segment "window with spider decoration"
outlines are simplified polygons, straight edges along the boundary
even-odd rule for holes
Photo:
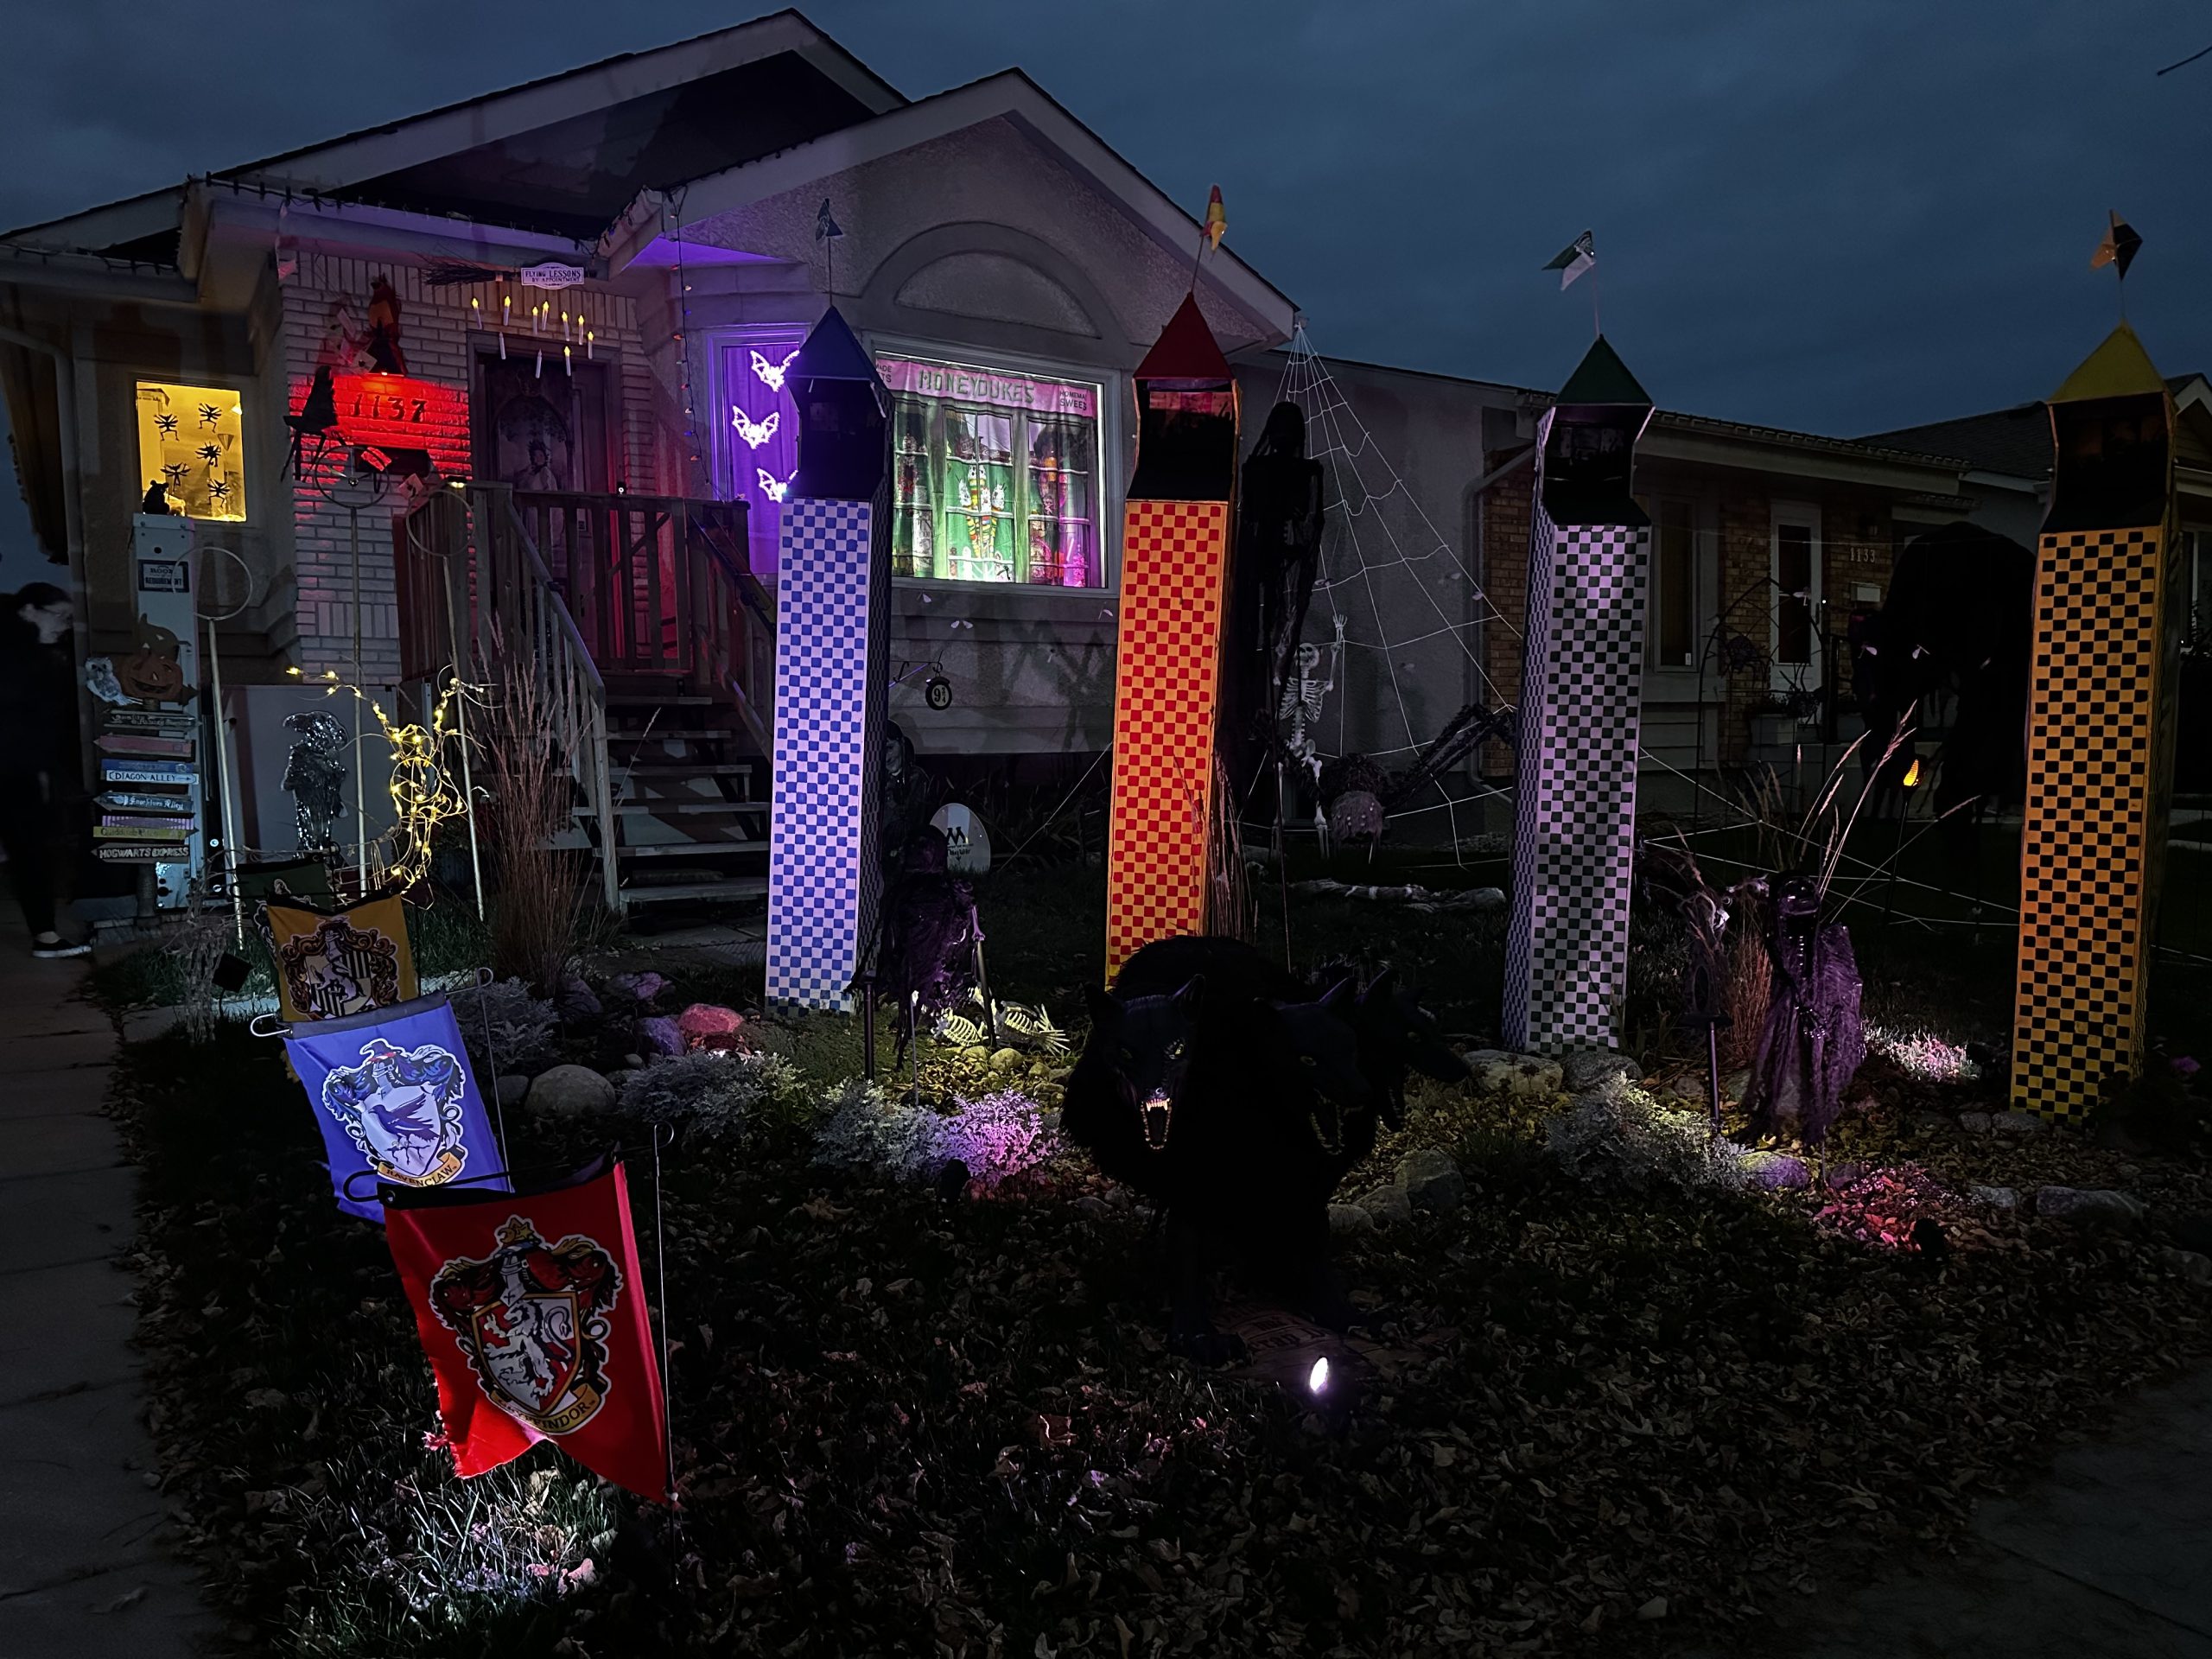
[[[242,393],[235,390],[143,380],[135,384],[139,475],[133,486],[134,495],[149,495],[156,486],[174,511],[190,518],[238,523],[247,517]]]

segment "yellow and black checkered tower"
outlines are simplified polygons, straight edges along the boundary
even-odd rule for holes
[[[2049,400],[2056,450],[2050,503],[2037,550],[2011,1093],[2014,1106],[2062,1120],[2086,1114],[2108,1078],[2133,1075],[2142,1059],[2147,980],[2171,787],[2179,626],[2175,592],[2171,394],[2134,333],[2123,322]]]

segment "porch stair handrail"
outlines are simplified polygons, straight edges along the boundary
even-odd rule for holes
[[[402,588],[404,670],[410,679],[434,676],[449,649],[456,672],[493,674],[532,671],[550,719],[547,737],[558,746],[598,831],[604,898],[610,911],[623,910],[615,844],[615,780],[609,759],[607,685],[571,612],[513,501],[511,486],[470,482],[442,490],[410,517],[429,518],[428,544],[411,532],[404,539],[406,580]],[[422,601],[434,586],[439,592],[449,638],[439,640],[429,629],[435,618]]]

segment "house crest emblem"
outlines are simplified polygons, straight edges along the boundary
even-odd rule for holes
[[[359,1065],[334,1067],[325,1077],[321,1104],[350,1135],[369,1165],[381,1179],[401,1185],[431,1186],[452,1181],[465,1166],[468,1151],[461,1143],[466,1071],[454,1054],[431,1044],[406,1049],[378,1036],[362,1047]]]
[[[399,997],[398,951],[397,942],[372,929],[354,928],[344,917],[331,917],[309,931],[286,938],[280,948],[280,966],[291,1003],[301,1019],[313,1020],[334,1018],[394,1003]]]
[[[549,1247],[529,1219],[515,1215],[497,1230],[498,1249],[487,1258],[457,1258],[446,1262],[431,1282],[429,1300],[436,1316],[454,1333],[484,1392],[496,1404],[544,1435],[574,1433],[599,1413],[608,1390],[606,1369],[609,1319],[622,1291],[621,1274],[611,1254],[588,1236],[569,1235]]]

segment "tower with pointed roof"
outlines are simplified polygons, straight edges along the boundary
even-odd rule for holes
[[[1116,640],[1113,782],[1109,823],[1106,969],[1109,980],[1130,954],[1154,939],[1207,931],[1216,811],[1216,729],[1229,552],[1229,517],[1236,465],[1237,394],[1232,372],[1192,296],[1187,296],[1135,372],[1140,425],[1137,463],[1124,513],[1122,589]]]
[[[851,988],[874,930],[881,887],[879,772],[887,716],[889,561],[875,534],[888,466],[887,396],[867,352],[833,305],[812,329],[788,368],[800,423],[797,474],[780,518],[765,995],[772,1007],[849,1011]]]
[[[1508,1047],[1536,1052],[1618,1045],[1619,1009],[1626,991],[1643,635],[1650,553],[1649,522],[1630,494],[1635,448],[1652,412],[1652,402],[1608,342],[1600,335],[1561,389],[1539,429],[1516,760],[1516,811],[1502,1030]]]
[[[2055,452],[2050,499],[2037,551],[2021,863],[2021,902],[2010,1080],[2012,1105],[2060,1120],[2079,1119],[2095,1105],[2107,1082],[2135,1074],[2144,1059],[2147,983],[2172,785],[2181,620],[2174,518],[2171,393],[2133,332],[2123,321],[2048,400]]]

